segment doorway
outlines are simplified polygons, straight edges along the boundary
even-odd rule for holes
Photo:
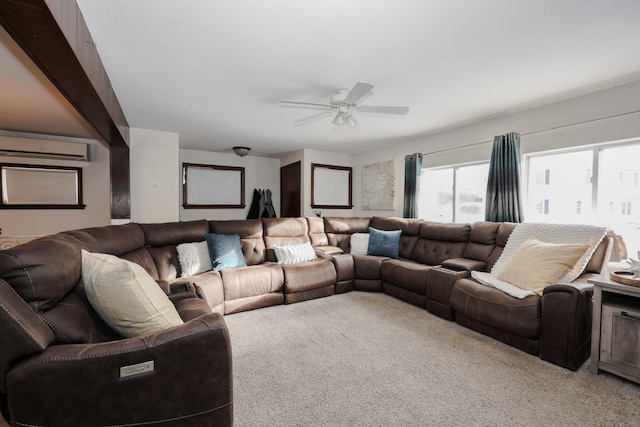
[[[282,167],[281,166],[280,179],[281,208],[280,217],[301,217],[301,162],[299,161]]]

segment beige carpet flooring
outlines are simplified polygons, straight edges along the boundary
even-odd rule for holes
[[[588,371],[588,361],[577,373],[563,369],[388,296],[378,293],[352,292],[285,306],[277,306],[225,316],[233,347],[235,426],[246,426],[640,426],[640,386],[605,373],[594,375]]]

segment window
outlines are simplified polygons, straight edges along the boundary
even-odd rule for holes
[[[555,153],[528,155],[524,157],[523,203],[526,222],[582,223],[604,225],[623,237],[630,257],[634,257],[640,249],[640,217],[637,207],[640,203],[640,140],[622,145],[604,145]],[[419,217],[428,220],[446,222],[471,222],[484,220],[485,198],[489,163],[481,164],[423,170],[419,206]]]
[[[82,169],[70,167],[25,165],[11,164],[0,164],[1,199],[0,208],[7,209],[84,209],[82,183]]]
[[[576,200],[591,200],[591,175],[585,180],[585,171],[590,171],[593,163],[593,157],[591,149],[584,151],[529,157],[527,162],[528,176],[528,183],[539,182],[540,171],[544,171],[545,185],[528,185],[526,200],[523,204],[525,211],[525,220],[529,222],[575,222],[576,208]],[[587,214],[586,209],[581,205],[582,216]],[[542,208],[537,204],[544,200]],[[551,180],[550,176],[557,177]]]
[[[421,177],[418,213],[419,218],[442,222],[453,222],[453,168],[446,169],[430,170],[426,169],[422,171]]]
[[[640,189],[636,183],[636,177],[640,172],[640,143],[614,147],[606,147],[596,150],[599,155],[599,178],[597,188],[597,202],[596,209],[597,223],[609,226],[618,234],[622,235],[628,249],[630,257],[634,257],[640,249],[640,219],[637,212],[633,214],[633,205],[640,203]],[[606,206],[616,206],[612,209],[607,211]]]
[[[424,219],[443,222],[472,222],[484,220],[486,190],[489,166],[488,162],[480,164],[433,170],[426,169],[422,171],[421,180],[421,189],[419,207],[419,217]]]
[[[352,200],[352,167],[330,165],[316,164],[312,163],[311,168],[311,208],[318,208],[341,209],[350,209],[353,207]]]
[[[525,206],[525,221],[581,223],[590,223],[608,226],[616,233],[622,235],[632,258],[640,248],[640,219],[633,216],[633,205],[640,202],[640,190],[638,183],[640,172],[640,143],[616,146],[604,146],[555,154],[527,156],[528,182]],[[538,186],[539,172],[548,169],[551,175],[560,177],[547,186]],[[540,201],[545,199],[546,205]]]
[[[244,167],[237,167],[183,163],[183,208],[188,209],[195,209],[245,208],[245,188]]]

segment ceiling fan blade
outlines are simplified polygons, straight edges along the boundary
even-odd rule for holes
[[[358,81],[345,97],[344,102],[348,104],[354,105],[375,86],[366,82]]]
[[[308,102],[304,101],[286,100],[280,100],[280,103],[285,104],[303,105],[310,106],[314,106],[325,107],[333,109],[338,108],[334,105],[324,103]]]
[[[327,110],[313,115],[294,120],[294,123],[296,123],[296,125],[302,125],[310,123],[321,119],[334,114],[334,111],[331,111]]]
[[[355,108],[359,111],[364,112],[386,113],[391,114],[405,114],[409,112],[409,107],[395,106],[359,106]]]

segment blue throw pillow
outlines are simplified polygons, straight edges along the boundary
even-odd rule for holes
[[[206,233],[205,237],[214,270],[218,271],[223,269],[230,268],[243,267],[247,265],[243,254],[239,234],[226,235],[224,234]]]
[[[402,230],[384,231],[369,226],[369,240],[367,254],[370,255],[385,256],[393,258],[399,258],[399,243]]]

